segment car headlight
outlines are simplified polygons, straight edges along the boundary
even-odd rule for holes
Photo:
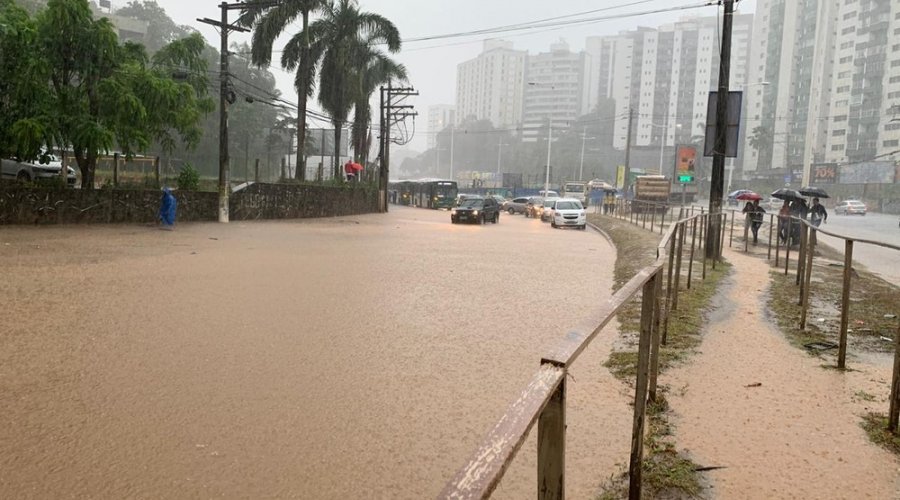
[[[476,210],[474,210],[473,213],[473,215],[477,216],[480,213]]]
[[[452,209],[451,210],[451,214],[453,215],[457,214],[457,210],[454,208]]]
[[[585,212],[583,211],[581,212],[579,212],[579,216],[585,216]]]

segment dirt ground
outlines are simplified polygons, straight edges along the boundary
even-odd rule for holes
[[[861,415],[871,410],[887,411],[891,374],[890,356],[867,356],[852,359],[852,371],[842,373],[822,366],[823,361],[791,346],[767,316],[765,303],[770,269],[764,258],[726,249],[726,258],[735,266],[722,295],[718,297],[698,355],[691,363],[671,371],[666,381],[674,390],[669,400],[676,413],[676,442],[700,465],[726,467],[706,473],[713,498],[900,498],[900,463],[895,456],[871,443],[859,425]],[[874,395],[872,402],[860,394]]]

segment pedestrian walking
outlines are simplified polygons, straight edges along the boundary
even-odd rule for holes
[[[763,223],[765,211],[765,209],[759,205],[759,200],[754,200],[749,211],[750,226],[753,236],[753,244],[757,246],[758,240],[758,233],[759,229]]]
[[[177,202],[169,187],[162,188],[163,194],[161,198],[159,211],[158,214],[158,219],[160,223],[160,229],[173,230],[175,226]]]
[[[779,239],[782,244],[787,244],[788,240],[788,225],[790,217],[790,205],[789,201],[785,200],[778,214],[778,235]]]
[[[347,181],[353,181],[356,176],[356,171],[353,167],[353,162],[348,159],[344,166],[345,173]]]
[[[810,208],[810,220],[811,224],[817,227],[823,222],[827,222],[828,214],[824,206],[820,204],[819,198],[813,198],[812,202],[812,206]]]

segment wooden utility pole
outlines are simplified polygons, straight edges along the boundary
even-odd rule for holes
[[[630,152],[632,137],[632,131],[633,109],[629,108],[628,127],[626,138],[625,157],[625,164],[623,184],[622,188],[627,191],[630,175]]]
[[[380,207],[383,212],[388,212],[388,203],[387,188],[389,179],[391,131],[393,123],[401,121],[408,117],[413,117],[418,114],[411,110],[414,106],[401,104],[407,97],[420,95],[412,88],[393,88],[390,81],[387,87],[381,87],[380,124],[380,152],[379,156],[381,161],[380,168],[381,174],[378,187],[381,192]],[[395,104],[394,98],[398,98]]]
[[[712,174],[709,198],[709,214],[720,213],[724,192],[724,171],[727,142],[728,93],[729,85],[731,46],[734,0],[724,0],[724,10],[717,98],[715,142],[714,141]],[[709,223],[707,235],[706,256],[712,258],[721,254],[720,241],[720,226],[713,216]]]
[[[228,96],[232,95],[230,90],[229,71],[228,35],[230,31],[246,32],[250,30],[228,23],[228,10],[240,10],[246,8],[246,4],[229,4],[223,1],[220,5],[221,13],[221,20],[219,21],[207,18],[197,19],[200,23],[208,24],[218,28],[220,33],[220,109],[219,142],[218,219],[221,223],[229,223],[229,162],[228,139],[228,114],[227,107],[230,103]]]

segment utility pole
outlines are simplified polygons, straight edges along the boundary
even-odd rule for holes
[[[220,111],[219,144],[218,219],[220,223],[229,223],[229,193],[230,189],[229,180],[228,119],[228,113],[227,106],[234,101],[234,97],[230,90],[228,48],[228,35],[230,31],[245,32],[250,31],[245,28],[228,23],[228,10],[240,10],[246,8],[246,4],[229,4],[223,1],[220,5],[221,13],[221,22],[208,18],[196,19],[200,22],[219,28],[220,36]]]
[[[398,104],[409,97],[420,95],[412,88],[393,88],[390,81],[387,87],[381,87],[379,143],[381,166],[381,173],[379,181],[379,189],[382,193],[381,208],[383,212],[388,212],[388,202],[387,189],[389,177],[391,130],[394,123],[401,121],[408,117],[416,117],[417,113],[409,110],[414,106]]]
[[[453,124],[451,128],[450,156],[450,160],[449,171],[450,173],[449,180],[453,181],[454,159],[454,142],[455,124]]]
[[[629,107],[629,113],[627,129],[625,155],[625,166],[624,173],[623,188],[627,191],[630,175],[630,151],[632,139],[632,125],[634,110]]]
[[[586,137],[586,126],[583,126],[582,143],[579,174],[578,180],[580,181],[583,180],[583,174],[584,156]]]
[[[500,177],[501,173],[501,167],[502,147],[504,146],[503,142],[503,138],[502,135],[498,143],[498,153],[497,174],[498,178]],[[499,178],[498,181],[499,183]]]
[[[724,170],[727,141],[726,133],[728,112],[727,114],[731,47],[734,0],[724,0],[724,11],[717,99],[715,140],[714,144],[712,174],[709,199],[709,214],[716,214],[720,212],[723,198]],[[720,226],[718,221],[710,217],[708,223],[707,239],[705,248],[706,258],[714,258],[720,255]]]

